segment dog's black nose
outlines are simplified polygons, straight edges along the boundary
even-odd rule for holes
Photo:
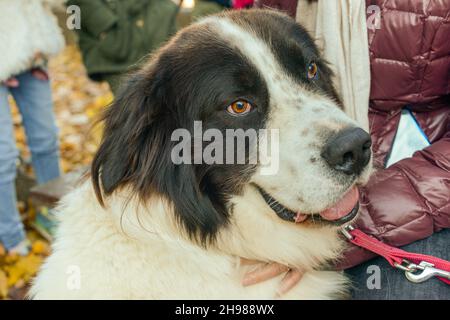
[[[348,175],[361,173],[370,160],[371,154],[371,139],[369,134],[361,128],[349,128],[341,131],[331,138],[326,144],[321,154],[321,155],[331,167]]]

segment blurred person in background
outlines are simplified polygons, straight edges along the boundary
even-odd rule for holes
[[[32,162],[37,182],[44,183],[60,176],[58,134],[53,111],[53,106],[49,78],[46,70],[47,60],[50,56],[58,53],[64,46],[64,39],[55,17],[51,11],[51,7],[59,5],[63,1],[49,0],[0,0],[0,50],[1,54],[0,63],[0,240],[9,253],[16,253],[25,256],[29,250],[29,244],[17,209],[15,183],[18,154],[15,142],[11,112],[8,96],[12,94],[21,115],[32,157]]]
[[[78,31],[79,39],[79,45],[89,77],[95,81],[107,81],[114,93],[118,88],[119,81],[122,74],[135,68],[145,56],[157,48],[176,31],[176,18],[178,11],[178,6],[170,0],[68,0],[67,5],[75,5],[79,7],[81,12],[81,27]]]
[[[254,0],[196,0],[195,5],[192,12],[192,19],[195,20],[204,16],[217,13],[225,9],[241,9],[252,8]]]

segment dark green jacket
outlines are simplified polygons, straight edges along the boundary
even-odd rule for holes
[[[91,78],[101,80],[103,75],[121,73],[130,69],[130,67],[141,61],[143,57],[158,47],[176,31],[176,16],[179,8],[171,0],[69,0],[67,5],[78,5],[81,10],[81,28],[79,32],[79,45],[82,52],[85,65]]]

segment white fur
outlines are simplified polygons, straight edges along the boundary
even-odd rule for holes
[[[249,267],[239,266],[237,255],[269,261],[277,261],[307,267],[307,272],[298,286],[283,298],[290,299],[329,299],[345,289],[345,279],[341,273],[311,270],[313,266],[322,258],[334,258],[341,246],[335,232],[297,226],[281,221],[259,200],[256,191],[239,199],[233,224],[222,232],[217,248],[202,249],[188,240],[173,221],[170,209],[164,205],[162,199],[152,199],[147,208],[141,207],[133,200],[126,206],[127,191],[119,192],[110,198],[106,210],[99,206],[89,180],[63,199],[59,209],[60,224],[53,247],[53,253],[44,264],[30,291],[30,296],[37,299],[212,299],[273,299],[281,277],[253,286],[245,287],[241,285],[242,275]],[[71,287],[74,266],[81,271],[80,289]],[[235,250],[235,254],[227,253]]]
[[[49,8],[48,0],[0,0],[0,50],[1,54],[0,63],[0,82],[29,69],[36,53],[40,53],[47,57],[58,53],[64,47],[64,39],[58,26],[56,18],[51,12]]]

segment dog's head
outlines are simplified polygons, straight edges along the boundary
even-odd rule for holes
[[[171,202],[177,219],[192,237],[204,242],[214,238],[220,228],[226,226],[233,214],[233,197],[242,195],[245,189],[252,188],[258,195],[258,200],[282,223],[300,221],[312,216],[338,224],[353,218],[357,208],[357,192],[354,186],[365,179],[370,165],[370,137],[342,112],[340,99],[332,85],[331,72],[308,33],[286,15],[264,10],[247,10],[208,17],[181,31],[153,56],[144,68],[128,78],[114,102],[105,115],[105,129],[102,144],[94,160],[92,170],[94,184],[99,200],[123,186],[127,186],[144,201],[155,194]],[[245,136],[244,144],[233,143],[233,155],[228,158],[231,141],[210,146],[221,137],[226,140],[230,131],[238,129],[260,133],[260,129],[267,129],[266,136]],[[264,139],[270,150],[275,150],[265,167],[277,162],[273,172],[263,172],[261,161],[251,162],[255,150],[259,150]],[[239,161],[239,152],[244,154],[245,162]],[[214,161],[205,161],[205,153],[212,157]],[[273,141],[268,137],[279,137]]]

